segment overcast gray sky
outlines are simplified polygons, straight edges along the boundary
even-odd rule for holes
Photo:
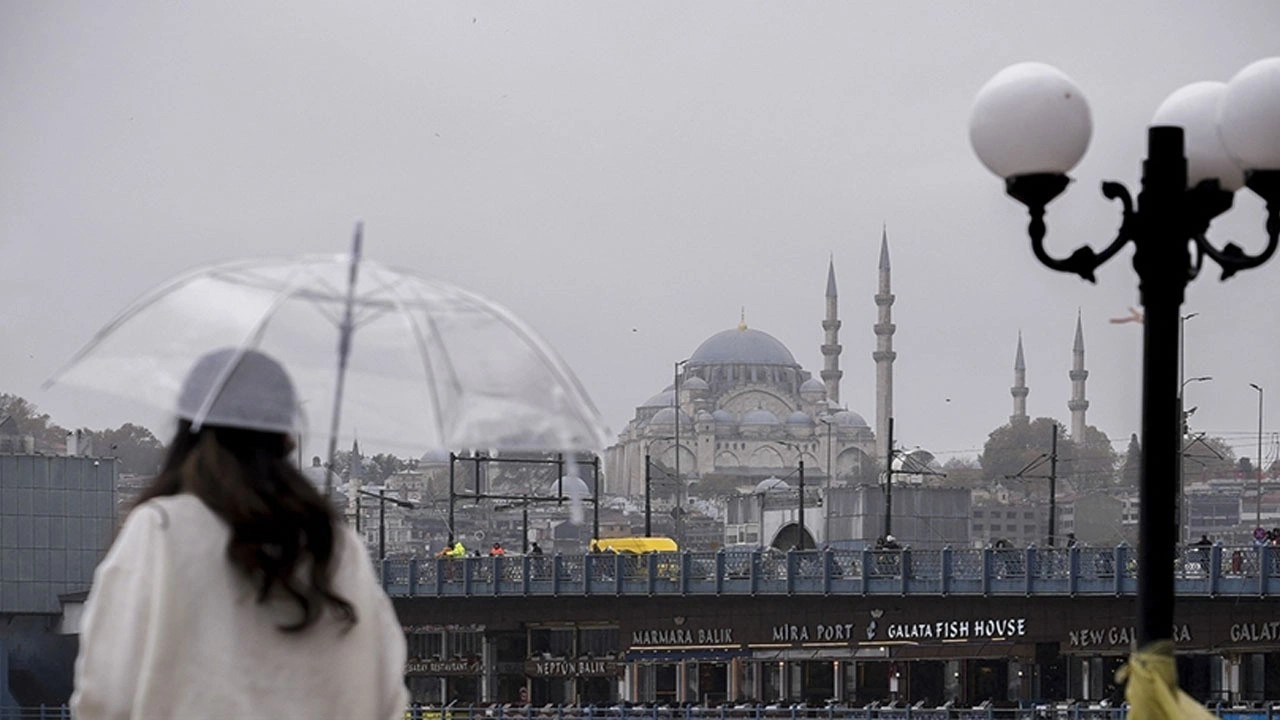
[[[947,456],[977,454],[990,430],[1008,420],[1016,334],[1023,331],[1032,414],[1068,419],[1070,351],[1077,309],[1084,320],[1091,422],[1123,446],[1139,424],[1141,327],[1107,323],[1138,303],[1129,250],[1101,270],[1097,287],[1038,266],[1025,235],[1025,213],[975,159],[967,141],[968,112],[976,90],[1001,67],[1026,59],[1053,63],[1077,80],[1093,108],[1094,138],[1070,193],[1050,207],[1049,242],[1057,253],[1110,241],[1120,218],[1097,189],[1104,178],[1136,185],[1148,119],[1165,95],[1194,80],[1225,80],[1252,60],[1280,53],[1280,2],[709,2],[351,3],[299,1],[267,3],[3,2],[0,17],[0,390],[25,395],[65,425],[99,427],[139,419],[137,409],[87,402],[73,391],[39,391],[39,384],[118,310],[145,290],[192,266],[247,255],[344,251],[356,217],[365,219],[368,256],[450,280],[510,306],[561,351],[616,432],[706,336],[736,325],[742,305],[749,325],[779,337],[807,370],[818,371],[827,258],[836,260],[843,325],[843,400],[869,419],[874,416],[875,265],[882,225],[888,228],[894,272],[896,436]],[[1280,260],[1220,284],[1212,267],[1189,289],[1186,373],[1216,378],[1188,388],[1194,427],[1227,436],[1239,453],[1253,455],[1258,401],[1249,381],[1271,389],[1280,418]],[[1211,234],[1255,251],[1263,245],[1262,202],[1245,190]]]

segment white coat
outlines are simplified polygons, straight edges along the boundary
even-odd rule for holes
[[[194,495],[184,494],[151,500],[132,511],[105,559],[97,568],[84,611],[71,708],[77,720],[132,718],[197,720],[201,718],[304,718],[308,720],[392,719],[401,717],[408,700],[403,678],[407,646],[390,601],[377,582],[360,539],[345,526],[335,530],[333,589],[354,606],[358,621],[348,631],[327,608],[319,621],[298,633],[283,633],[277,626],[298,620],[297,603],[281,599],[258,604],[256,586],[226,559],[229,528]]]

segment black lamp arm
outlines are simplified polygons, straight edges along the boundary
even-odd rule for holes
[[[1268,238],[1267,246],[1257,255],[1249,255],[1235,243],[1229,242],[1221,249],[1214,247],[1207,238],[1207,225],[1195,234],[1194,238],[1198,252],[1211,258],[1222,268],[1221,280],[1226,280],[1239,271],[1258,267],[1271,258],[1280,243],[1280,201],[1267,200],[1267,212],[1266,231]],[[1198,192],[1202,186],[1196,188]],[[1228,199],[1227,206],[1231,205]]]
[[[1061,190],[1054,192],[1052,187],[1046,189],[1032,188],[1015,188],[1024,178],[1014,178],[1009,181],[1009,194],[1027,205],[1032,218],[1028,228],[1034,255],[1045,266],[1056,271],[1076,274],[1090,282],[1096,282],[1094,271],[1105,263],[1133,238],[1133,227],[1135,216],[1132,199],[1129,192],[1121,183],[1110,181],[1102,183],[1102,193],[1108,199],[1121,201],[1123,208],[1121,226],[1115,239],[1100,253],[1087,246],[1080,247],[1066,258],[1054,258],[1045,250],[1044,243],[1046,228],[1043,218],[1047,202]],[[1033,176],[1026,176],[1025,179],[1035,183],[1045,183],[1045,180],[1032,180]],[[1065,188],[1066,176],[1056,176],[1061,178],[1061,188]],[[1044,198],[1048,192],[1052,192],[1051,196]]]

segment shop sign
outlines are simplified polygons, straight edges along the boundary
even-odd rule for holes
[[[1069,631],[1069,645],[1074,648],[1131,646],[1136,639],[1136,630],[1131,626],[1111,626],[1106,628],[1084,629]],[[1171,635],[1173,642],[1191,642],[1192,638],[1188,624],[1174,625]],[[1233,625],[1233,637],[1236,629]]]
[[[851,642],[855,639],[853,635],[855,623],[844,623],[828,624],[819,623],[804,625],[786,624],[773,626],[771,636],[773,643],[831,642]]]
[[[616,676],[622,674],[622,664],[615,660],[589,659],[550,659],[546,660],[530,660],[525,663],[525,674],[532,677],[572,677],[595,676]]]
[[[1233,624],[1230,629],[1230,637],[1232,642],[1271,642],[1280,641],[1280,621],[1252,623],[1241,623]]]
[[[918,623],[904,623],[888,624],[886,628],[886,640],[908,640],[923,639],[956,640],[1021,637],[1026,635],[1026,619],[1022,617],[1015,618],[994,618],[971,620],[959,620]]]
[[[451,660],[429,659],[427,660],[411,660],[406,663],[405,674],[419,676],[475,675],[480,673],[483,665],[479,659],[457,659]]]
[[[715,628],[688,628],[678,627],[669,629],[645,629],[633,631],[631,645],[633,647],[713,645],[733,645],[733,629],[725,627]]]

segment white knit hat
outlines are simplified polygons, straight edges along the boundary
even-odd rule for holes
[[[208,353],[197,360],[185,379],[177,404],[177,416],[192,422],[194,431],[206,425],[285,433],[298,431],[299,412],[293,383],[281,364],[269,356],[257,350],[225,348]]]

